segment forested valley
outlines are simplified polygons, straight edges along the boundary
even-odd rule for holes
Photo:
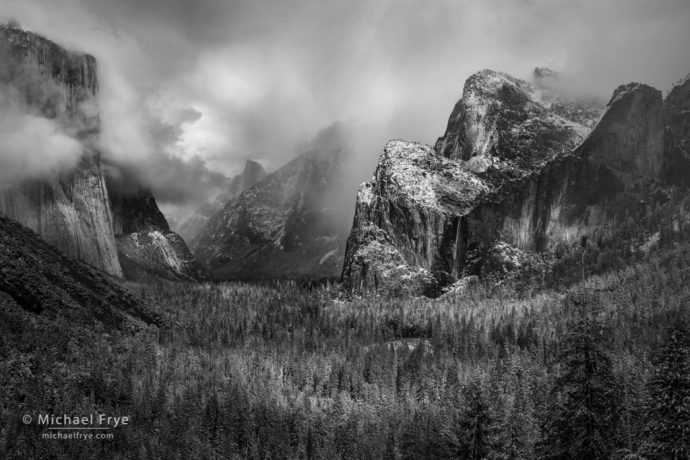
[[[116,430],[115,440],[98,443],[53,442],[49,453],[39,439],[39,426],[24,426],[19,419],[2,427],[0,457],[21,458],[21,452],[44,458],[72,458],[102,454],[122,458],[196,458],[421,458],[506,459],[529,458],[688,458],[690,387],[690,342],[687,307],[690,296],[690,247],[674,241],[650,255],[632,254],[628,268],[592,272],[602,250],[590,241],[586,246],[569,248],[571,283],[568,288],[526,287],[521,283],[481,284],[460,295],[448,294],[436,299],[346,298],[335,283],[274,282],[262,285],[234,283],[131,285],[167,317],[166,326],[132,334],[85,328],[71,323],[34,321],[28,328],[6,311],[0,323],[0,380],[10,405],[0,408],[6,421],[13,414],[51,409],[53,413],[101,412],[130,415],[132,423]],[[577,259],[585,261],[586,281],[577,281],[582,268]]]

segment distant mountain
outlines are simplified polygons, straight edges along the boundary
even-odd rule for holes
[[[328,277],[339,276],[350,217],[349,205],[344,206],[341,194],[343,183],[342,163],[348,154],[339,126],[334,126],[322,133],[315,142],[313,148],[249,188],[227,203],[223,209],[211,218],[193,247],[194,254],[218,277],[234,279]]]
[[[434,293],[465,276],[505,273],[538,260],[560,244],[571,244],[603,227],[614,227],[629,219],[644,219],[654,207],[668,199],[672,183],[683,181],[670,165],[685,165],[687,133],[684,112],[687,89],[676,88],[664,104],[659,91],[638,83],[618,87],[600,119],[597,101],[588,106],[584,99],[576,100],[581,109],[565,109],[558,94],[544,94],[544,70],[535,73],[537,84],[531,84],[498,72],[482,71],[470,77],[450,118],[446,132],[438,141],[435,148],[402,141],[391,141],[384,150],[372,180],[359,189],[352,231],[348,240],[343,276],[346,286],[354,292],[377,290],[409,294]],[[599,120],[592,131],[587,126],[592,119]]]
[[[199,235],[212,217],[223,209],[227,203],[238,196],[242,192],[262,180],[268,173],[260,163],[252,160],[246,160],[243,172],[233,177],[227,191],[218,195],[212,203],[207,203],[201,206],[195,213],[180,224],[178,228],[178,232],[190,246],[194,246]]]
[[[4,92],[16,94],[27,113],[42,119],[50,120],[75,139],[82,150],[78,165],[48,177],[31,178],[0,188],[0,211],[37,232],[48,241],[66,253],[110,274],[139,281],[153,275],[174,279],[197,279],[204,276],[202,268],[197,264],[183,240],[170,229],[152,194],[137,183],[120,184],[117,178],[107,177],[97,148],[100,132],[99,103],[99,89],[95,59],[91,56],[67,51],[43,37],[16,27],[0,25],[0,49],[6,59],[6,71],[0,77]]]

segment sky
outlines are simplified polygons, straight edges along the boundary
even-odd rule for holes
[[[601,95],[610,95],[617,85],[633,81],[645,82],[665,91],[690,71],[690,2],[686,0],[397,0],[272,0],[0,0],[0,22],[12,19],[66,47],[94,55],[98,59],[101,91],[102,149],[106,157],[135,169],[170,217],[178,218],[221,190],[227,177],[240,172],[246,159],[257,159],[273,171],[294,157],[323,129],[337,122],[347,122],[351,129],[355,183],[371,177],[379,153],[388,138],[403,138],[432,144],[442,133],[467,76],[486,67],[527,79],[535,66],[547,66],[567,73]],[[70,159],[71,145],[65,143],[66,161]]]

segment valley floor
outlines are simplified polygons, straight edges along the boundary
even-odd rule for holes
[[[669,414],[657,413],[650,402],[665,397],[659,379],[667,378],[663,362],[688,366],[686,307],[690,298],[690,252],[683,247],[651,257],[620,271],[590,277],[585,284],[563,289],[534,289],[530,291],[481,286],[465,294],[434,299],[343,298],[336,284],[304,289],[289,281],[261,286],[241,283],[130,285],[159,308],[168,325],[128,335],[58,321],[21,323],[4,307],[0,324],[0,387],[3,393],[0,458],[166,458],[667,458],[668,449],[680,449],[679,459],[688,444],[670,445]],[[38,425],[25,426],[17,414],[47,412],[69,414],[99,412],[130,416],[131,425],[115,429],[113,440],[88,442],[42,441]],[[681,331],[681,359],[674,360],[671,344]],[[687,392],[688,373],[675,380]]]

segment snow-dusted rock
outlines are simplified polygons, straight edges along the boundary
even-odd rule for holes
[[[385,285],[391,291],[433,291],[438,283],[458,276],[461,268],[458,264],[462,248],[458,246],[459,234],[462,230],[461,217],[469,212],[480,198],[492,189],[483,180],[463,167],[461,163],[442,157],[429,146],[397,140],[388,143],[380,157],[374,177],[359,188],[352,232],[348,240],[343,277],[350,288],[357,290],[379,289]]]
[[[122,187],[115,178],[109,178],[110,196],[118,254],[124,275],[127,279],[139,281],[154,277],[176,280],[199,280],[207,277],[201,265],[195,259],[182,237],[170,230],[168,223],[158,206],[155,199],[149,190],[144,188],[129,190],[133,186]]]
[[[551,250],[558,243],[572,243],[601,225],[613,225],[627,214],[638,215],[660,195],[653,191],[666,185],[664,172],[670,158],[663,150],[664,119],[660,92],[645,85],[631,84],[618,88],[593,130],[578,122],[597,116],[596,102],[584,113],[564,108],[562,92],[547,87],[543,70],[542,80],[532,85],[499,72],[483,71],[468,78],[463,95],[450,117],[446,131],[433,148],[401,141],[389,142],[381,156],[374,177],[359,189],[353,228],[349,238],[343,272],[344,285],[353,292],[394,289],[404,285],[413,293],[433,293],[465,276],[522,270],[539,264],[533,253]],[[587,106],[585,100],[574,98],[575,103]],[[688,130],[679,128],[678,140]],[[674,143],[684,149],[682,140]]]
[[[175,280],[197,280],[205,278],[205,273],[203,269],[193,256],[183,239],[177,234],[169,230],[151,229],[117,236],[117,242],[120,261],[126,277],[133,280],[144,280],[152,276],[160,278]]]

